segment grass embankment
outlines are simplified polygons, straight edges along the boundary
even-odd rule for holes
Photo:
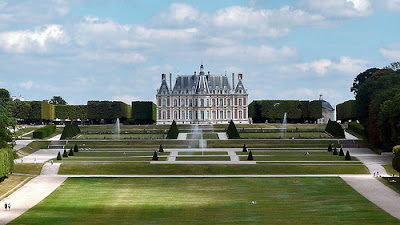
[[[334,155],[330,152],[312,152],[307,155],[304,153],[307,151],[284,151],[280,152],[276,151],[272,152],[264,151],[252,151],[253,157],[255,161],[310,161],[312,164],[312,161],[325,161],[328,163],[331,161],[345,161],[344,157],[344,156],[341,157],[337,155]],[[240,155],[240,160],[246,160],[248,153],[239,152],[236,154]],[[359,161],[354,156],[350,162]]]
[[[80,148],[89,148],[93,150],[96,149],[110,149],[124,151],[131,149],[137,149],[141,148],[157,150],[161,144],[165,148],[189,148],[187,146],[198,147],[198,141],[188,140],[118,140],[72,140],[68,142],[66,149],[73,148],[76,143]]]
[[[13,173],[29,174],[34,175],[39,175],[43,166],[43,164],[39,163],[36,164],[32,163],[18,163],[14,165]]]
[[[9,177],[2,182],[0,184],[0,200],[6,197],[12,193],[15,190],[30,180],[32,177],[23,176],[17,175],[9,175]]]
[[[100,174],[104,175],[111,174],[120,174],[125,175],[129,174],[146,175],[219,175],[224,174],[228,175],[263,174],[336,174],[368,174],[368,170],[363,164],[351,165],[299,165],[295,163],[289,164],[260,163],[252,165],[211,165],[173,164],[151,164],[147,162],[142,163],[63,163],[61,166],[58,174],[82,174],[86,175],[91,174]]]
[[[252,140],[238,139],[234,139],[230,140],[207,140],[207,148],[241,148],[245,143],[248,148],[326,148],[327,150],[328,145],[332,143],[335,146],[339,146],[338,141],[334,139],[326,140],[315,140],[311,139],[307,140],[300,140],[296,139],[292,140],[291,139],[271,140],[273,139],[267,140],[258,140],[250,139]]]
[[[119,137],[121,139],[163,139],[165,138],[165,134],[120,134]],[[117,139],[117,135],[115,134],[81,134],[74,137],[77,139]]]
[[[215,133],[203,133],[202,135],[198,134],[189,134],[187,135],[187,139],[202,139],[200,138],[205,139],[219,139],[218,135]]]
[[[27,212],[9,224],[267,224],[394,224],[398,224],[398,220],[391,216],[359,194],[339,178],[238,178],[234,179],[224,178],[220,179],[205,178],[201,179],[186,178],[70,178],[48,197]],[[258,204],[251,204],[254,200]]]
[[[181,156],[176,158],[177,161],[230,161],[230,157],[228,156],[203,156],[205,157],[199,156],[191,156],[189,157]]]
[[[326,138],[330,138],[332,137],[328,134],[323,132],[295,132],[285,133],[283,134],[278,132],[276,133],[240,133],[240,137],[243,139],[281,139],[282,137],[286,139],[292,139],[290,138],[301,139],[313,139]]]

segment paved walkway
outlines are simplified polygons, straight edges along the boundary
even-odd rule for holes
[[[59,134],[55,136],[48,139],[46,139],[52,141],[59,140],[61,139],[61,134]]]
[[[187,138],[187,133],[179,133],[177,139],[178,140],[186,140]]]
[[[345,131],[344,130],[345,135],[345,139],[354,140],[358,140],[360,139],[356,137]]]
[[[65,181],[68,177],[61,176],[57,176],[59,165],[60,167],[59,163],[54,163],[52,166],[50,163],[46,163],[42,169],[41,174],[48,174],[46,175],[41,175],[34,178],[27,183],[16,191],[6,198],[0,201],[0,206],[4,206],[5,203],[11,203],[11,211],[3,211],[0,215],[0,224],[4,224],[8,223],[24,213],[31,208],[37,204],[49,195]]]
[[[14,160],[16,164],[17,163],[43,163],[49,160],[57,157],[58,152],[59,152],[63,153],[63,149],[42,149],[40,150],[35,152],[27,156],[17,159]]]
[[[355,157],[361,161],[369,170],[373,176],[374,172],[379,172],[380,175],[384,176],[388,176],[385,169],[381,166],[384,165],[391,165],[392,161],[392,155],[390,154],[386,154],[378,155],[371,150],[367,148],[344,148],[344,152],[349,151],[350,155]]]
[[[216,134],[218,135],[218,136],[220,140],[228,140],[227,134],[225,132],[221,132]]]
[[[16,140],[16,144],[13,149],[16,150],[18,150],[24,147],[25,147],[33,141],[34,140]]]

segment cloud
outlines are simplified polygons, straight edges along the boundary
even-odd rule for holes
[[[400,11],[400,0],[383,0],[385,1],[379,0],[375,0],[373,1],[374,5],[375,5],[389,11],[393,11],[396,12]]]
[[[383,47],[379,49],[380,52],[382,56],[389,60],[394,61],[399,61],[400,59],[400,46],[393,46],[389,47]]]
[[[347,19],[352,18],[365,17],[371,15],[373,11],[370,0],[326,0],[322,1],[308,0],[304,0],[299,3],[299,7],[310,12],[320,14],[326,17],[330,18]]]
[[[30,80],[31,81],[24,82],[19,84],[19,86],[25,89],[30,90],[35,84],[34,82]]]
[[[136,96],[124,95],[122,96],[115,96],[112,98],[114,102],[115,101],[120,101],[124,102],[129,105],[133,104],[132,103],[132,101],[139,101],[140,99],[140,98]]]
[[[2,48],[6,51],[12,53],[24,53],[28,51],[40,52],[44,52],[48,49],[48,45],[52,43],[67,43],[67,38],[62,26],[60,25],[47,25],[42,27],[38,27],[33,30],[24,30],[4,32],[0,33],[0,48]]]
[[[299,64],[295,65],[296,67],[297,68],[304,72],[310,72],[308,71],[315,72],[318,76],[322,76],[324,75],[330,70],[331,70],[347,74],[353,74],[358,72],[366,68],[367,63],[365,60],[359,59],[350,59],[352,58],[346,56],[342,56],[338,62],[333,61],[329,59],[324,59],[318,60],[308,63]]]
[[[200,14],[200,12],[195,8],[190,5],[182,3],[172,3],[169,7],[168,11],[164,13],[160,13],[159,15],[155,17],[156,22],[162,24],[166,22],[170,24],[175,24],[177,23],[181,25],[195,22],[199,22],[198,21]]]

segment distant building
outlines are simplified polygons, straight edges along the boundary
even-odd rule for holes
[[[318,99],[322,101],[322,118],[318,119],[317,122],[319,124],[324,124],[328,123],[329,120],[334,121],[335,119],[335,110],[331,105],[330,103],[324,100],[322,95],[320,95],[320,99]]]
[[[162,74],[162,82],[160,87],[157,91],[156,99],[157,105],[157,124],[170,124],[174,120],[179,124],[205,124],[228,123],[231,119],[236,123],[248,123],[248,92],[242,83],[243,75],[239,73],[237,85],[234,81],[234,74],[232,74],[232,88],[226,75],[211,75],[209,71],[206,75],[202,64],[198,75],[195,71],[193,75],[178,75],[173,88],[171,91],[172,83],[172,74],[170,74],[170,85],[168,86],[166,79],[166,74]]]
[[[12,101],[16,102],[19,101],[24,101],[24,98],[21,94],[19,97],[15,96],[12,96]]]

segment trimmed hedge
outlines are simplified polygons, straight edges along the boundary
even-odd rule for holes
[[[173,119],[173,121],[167,134],[167,137],[165,138],[170,139],[177,139],[178,135],[179,135],[179,131],[175,121]]]
[[[54,125],[48,125],[46,126],[38,129],[33,132],[33,138],[42,139],[47,137],[53,134],[56,130],[56,126]]]
[[[21,101],[17,101],[19,102],[12,102],[12,112],[13,117],[17,119],[28,120],[30,115],[31,110],[31,106],[29,102]]]
[[[229,139],[240,139],[240,136],[235,125],[233,121],[231,120],[228,127],[227,131],[227,135]]]
[[[33,121],[48,120],[54,120],[55,118],[55,106],[46,102],[40,101],[32,101],[30,102],[31,110],[29,114],[29,120]]]
[[[118,101],[88,101],[87,106],[87,118],[90,120],[114,120],[118,118],[123,121],[131,117],[131,107],[128,105],[122,102]]]
[[[4,149],[0,149],[0,177],[6,177],[8,173],[12,171],[14,167],[14,157],[13,150],[11,149],[6,148]]]
[[[348,123],[348,129],[353,131],[358,134],[362,135],[366,134],[363,132],[365,132],[364,127],[363,125],[356,122],[352,122]]]
[[[322,118],[322,101],[319,100],[315,101],[284,100],[256,100],[249,104],[249,117],[253,118],[253,122],[258,123],[264,123],[266,119],[270,122],[279,122],[283,120],[284,113],[287,113],[287,119],[291,121],[303,122],[306,121],[315,121],[318,119]]]
[[[336,110],[337,120],[341,120],[342,122],[352,120],[357,120],[356,103],[356,101],[354,100],[348,100],[336,106]]]
[[[66,124],[64,128],[60,139],[62,140],[69,139],[75,136],[81,132],[77,124],[75,123],[71,123],[73,124]]]
[[[133,120],[133,124],[152,124],[156,122],[156,106],[153,102],[149,101],[134,101],[136,102],[132,102],[132,107],[131,120]]]
[[[66,119],[75,120],[79,119],[82,120],[86,120],[87,118],[87,109],[88,109],[87,105],[56,105],[55,108],[55,117],[59,119]]]
[[[325,131],[329,133],[333,136],[337,138],[343,138],[345,137],[343,128],[342,128],[340,124],[335,121],[333,121],[329,120],[327,125]]]

